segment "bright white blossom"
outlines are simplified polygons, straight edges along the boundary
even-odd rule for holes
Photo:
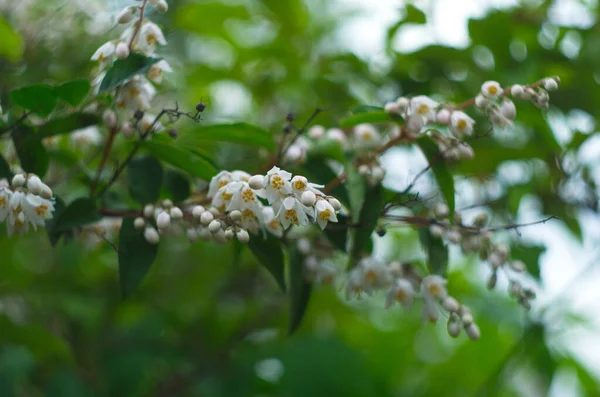
[[[439,105],[439,103],[426,96],[416,96],[411,99],[408,111],[409,118],[420,116],[426,122],[435,122],[436,118],[436,109]]]
[[[494,81],[488,81],[484,82],[481,88],[481,93],[484,97],[491,98],[497,98],[503,95],[503,91],[502,88],[498,82]]]
[[[336,211],[333,207],[328,201],[324,199],[319,199],[315,205],[316,217],[318,225],[323,229],[325,228],[328,222],[337,222]]]
[[[451,115],[450,129],[454,136],[459,139],[462,139],[463,137],[471,135],[473,128],[474,120],[465,113],[461,111],[454,111]]]

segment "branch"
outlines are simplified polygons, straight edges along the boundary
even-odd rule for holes
[[[117,127],[111,127],[109,133],[109,135],[106,141],[100,164],[96,172],[96,174],[90,186],[90,197],[93,197],[94,191],[98,183],[105,166],[113,145],[114,139],[118,131]]]
[[[130,51],[134,50],[133,49],[133,45],[136,37],[138,35],[142,25],[144,17],[144,13],[146,5],[148,0],[143,0],[143,1],[140,7],[139,6],[140,14],[139,18],[136,23],[135,28],[128,45]]]
[[[32,113],[30,112],[26,112],[20,117],[14,121],[14,123],[6,127],[2,130],[0,130],[0,135],[6,134],[7,133],[14,129],[22,122]]]

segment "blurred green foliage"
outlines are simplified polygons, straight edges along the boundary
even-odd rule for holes
[[[473,308],[484,335],[480,341],[450,340],[443,325],[424,324],[417,310],[403,313],[401,309],[380,310],[382,297],[351,304],[346,302],[335,287],[315,287],[298,334],[288,338],[285,324],[297,327],[308,286],[292,284],[298,293],[290,303],[249,250],[233,243],[221,246],[201,242],[191,245],[177,237],[161,243],[158,259],[138,289],[126,300],[122,300],[118,277],[139,281],[138,268],[119,274],[115,249],[101,240],[85,245],[64,236],[53,249],[42,231],[16,239],[0,238],[0,396],[471,396],[546,395],[558,370],[565,369],[575,374],[585,395],[600,395],[599,383],[568,350],[550,343],[554,330],[547,328],[544,310],[537,323],[524,319],[520,308],[501,293],[485,292],[471,257],[450,265],[448,275],[453,294]],[[172,144],[156,137],[143,148],[166,163],[206,179],[218,168],[254,170],[263,164],[256,147],[272,148],[271,134],[280,132],[287,111],[297,111],[299,120],[308,117],[316,106],[328,109],[317,118],[323,125],[353,125],[350,109],[361,104],[378,105],[401,94],[438,93],[458,103],[472,96],[484,80],[527,83],[552,74],[562,77],[561,90],[552,93],[552,112],[562,116],[579,109],[597,120],[600,95],[596,81],[600,37],[597,23],[585,28],[557,26],[546,18],[551,1],[488,13],[483,19],[469,21],[470,44],[462,50],[433,44],[411,53],[394,52],[393,40],[403,28],[427,22],[424,13],[410,4],[388,30],[385,54],[391,66],[382,68],[343,49],[335,32],[352,15],[336,12],[329,2],[264,0],[255,2],[171,1],[168,14],[156,17],[163,26],[170,44],[165,55],[177,71],[167,78],[166,104],[174,98],[191,110],[202,97],[208,104],[205,121],[249,122],[266,128],[244,135],[243,130],[251,125],[237,124],[235,131],[179,122],[179,140]],[[451,171],[481,185],[498,176],[498,167],[511,160],[532,171],[525,182],[498,181],[501,191],[487,205],[497,221],[512,222],[525,195],[537,197],[544,214],[555,215],[579,238],[583,235],[576,216],[581,211],[598,212],[597,190],[588,165],[577,163],[574,169],[563,168],[562,156],[576,156],[592,131],[576,131],[570,140],[557,140],[551,126],[531,104],[520,105],[515,137],[474,140],[475,159],[457,164]],[[53,109],[57,102],[54,86],[90,75],[89,55],[107,38],[76,33],[50,45],[38,42],[9,14],[0,19],[0,99],[8,104],[10,90],[39,82]],[[189,195],[189,182],[174,177],[170,167],[162,174],[168,181],[168,193],[149,183],[154,189],[133,194],[133,198],[150,195],[175,198]],[[58,183],[56,193],[70,204],[89,184],[95,162],[77,175],[77,188]],[[534,278],[540,275],[538,260],[545,247],[516,244],[512,252],[526,262]],[[386,235],[385,241],[408,252],[419,244],[416,231]],[[76,164],[74,149],[62,143],[48,154],[52,161],[69,167]],[[233,103],[241,103],[234,120],[214,100],[219,87],[229,88]],[[31,131],[48,136],[73,130],[67,117]],[[583,181],[586,188],[574,195],[564,192],[573,181]],[[320,164],[309,160],[306,168],[328,181]],[[562,42],[580,40],[578,53],[564,52]],[[31,168],[46,168],[48,159],[33,155]],[[346,247],[345,237],[329,235],[338,247]],[[198,166],[190,152],[202,153],[206,163]],[[31,155],[31,144],[23,151],[16,141],[18,157]],[[571,325],[567,312],[560,313],[565,329]],[[284,277],[283,269],[275,269],[280,285]],[[148,267],[146,258],[137,258],[140,268]],[[102,199],[107,205],[118,200],[108,195]],[[120,142],[115,149],[124,153],[127,143]],[[89,122],[82,112],[79,127]],[[122,229],[121,239],[131,229],[130,225]],[[13,104],[28,106],[13,96]],[[135,257],[135,251],[118,253]],[[141,163],[140,175],[148,168]]]

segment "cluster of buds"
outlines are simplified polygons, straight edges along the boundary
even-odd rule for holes
[[[165,235],[170,231],[173,225],[173,222],[178,222],[183,220],[184,214],[180,207],[175,206],[171,200],[164,200],[161,204],[156,206],[151,204],[146,205],[143,210],[143,217],[139,217],[134,220],[134,227],[139,230],[144,230],[144,238],[151,244],[158,244],[160,240],[160,235]]]
[[[118,40],[109,41],[101,45],[92,56],[92,60],[98,62],[99,73],[94,83],[99,86],[108,69],[116,59],[127,59],[131,52],[136,52],[148,57],[156,57],[156,50],[158,46],[167,44],[165,37],[160,27],[146,18],[142,18],[143,10],[149,2],[158,12],[165,13],[169,9],[165,0],[143,0],[142,4],[127,6],[117,14],[117,23],[124,25],[128,25]],[[156,90],[150,81],[161,84],[164,72],[173,72],[167,61],[161,59],[149,69],[146,75],[137,75],[120,87],[116,99],[117,108],[136,110],[145,110],[150,107],[150,103],[156,94]]]
[[[19,173],[14,176],[10,184],[6,179],[0,180],[0,222],[6,220],[7,230],[8,235],[11,236],[15,233],[22,234],[28,231],[30,224],[36,231],[38,226],[43,227],[46,221],[52,218],[54,209],[54,201],[52,189],[41,181],[39,177],[33,174],[29,174]]]
[[[357,168],[359,174],[366,180],[369,185],[374,186],[378,185],[384,179],[385,175],[385,170],[382,165],[380,161],[380,156],[375,152],[362,152],[364,153],[359,153],[354,161]]]
[[[332,261],[334,250],[330,243],[320,234],[314,239],[310,239],[306,236],[297,240],[296,245],[298,252],[302,254],[304,258],[304,274],[307,281],[322,285],[332,285],[336,278],[338,272]]]
[[[530,301],[535,298],[535,292],[528,288],[523,287],[520,282],[512,277],[512,273],[523,273],[527,270],[525,264],[520,260],[510,260],[510,250],[508,246],[503,244],[497,244],[492,241],[493,233],[487,227],[489,220],[487,213],[480,213],[474,219],[472,225],[465,225],[459,213],[455,213],[453,224],[448,220],[449,212],[448,207],[444,204],[439,204],[434,207],[435,223],[430,226],[430,231],[435,237],[442,238],[450,243],[460,245],[462,252],[466,254],[475,253],[479,255],[480,259],[488,262],[492,272],[487,283],[489,289],[495,288],[497,282],[499,270],[503,269],[509,279],[509,292],[511,296],[515,297],[522,306],[528,310],[531,306]]]
[[[324,186],[311,183],[303,176],[298,175],[293,177],[291,173],[274,166],[266,175],[256,175],[252,176],[242,171],[222,171],[212,179],[209,186],[208,197],[212,199],[212,205],[220,214],[229,215],[235,210],[243,215],[240,221],[245,228],[255,234],[261,229],[266,230],[278,236],[282,235],[283,231],[292,225],[303,226],[312,222],[318,224],[323,230],[328,222],[337,222],[336,214],[341,208],[340,202],[333,197],[325,195],[319,189]]]
[[[432,130],[427,133],[432,139],[437,144],[441,154],[445,160],[452,161],[469,160],[474,157],[474,150],[468,143],[452,136],[448,136],[443,134],[437,130]]]
[[[440,316],[440,309],[449,315],[448,332],[452,337],[457,337],[463,327],[469,339],[476,340],[480,338],[480,332],[478,326],[474,323],[472,313],[468,307],[460,303],[453,297],[449,295],[446,286],[447,280],[438,275],[429,275],[425,277],[420,277],[411,265],[394,262],[384,264],[371,257],[362,259],[350,272],[346,288],[346,297],[349,299],[353,297],[360,297],[364,294],[371,295],[377,291],[383,291],[387,292],[385,305],[387,309],[397,303],[408,309],[417,299],[422,301],[424,318],[430,322],[436,323]]]
[[[248,231],[245,227],[244,216],[242,212],[238,210],[231,211],[226,215],[221,214],[217,208],[213,207],[207,209],[200,205],[192,207],[193,225],[186,230],[187,238],[192,242],[196,241],[198,237],[206,241],[212,240],[221,243],[231,240],[235,237],[242,243],[248,243],[250,238]]]

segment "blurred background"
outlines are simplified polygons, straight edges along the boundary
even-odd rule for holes
[[[600,31],[597,0],[516,1],[452,0],[397,1],[387,0],[308,0],[198,1],[170,0],[168,14],[149,16],[164,28],[168,44],[158,52],[172,64],[155,104],[158,109],[177,100],[182,108],[192,109],[200,99],[206,103],[205,121],[249,121],[280,133],[287,112],[296,112],[302,121],[317,107],[328,108],[316,121],[331,128],[357,104],[380,105],[401,95],[423,94],[458,103],[474,96],[485,80],[496,80],[505,85],[530,82],[557,74],[562,80],[560,90],[551,94],[551,108],[543,113],[528,103],[518,105],[517,124],[492,138],[474,142],[475,159],[457,165],[457,207],[489,212],[496,224],[534,221],[553,214],[561,219],[498,236],[511,244],[513,255],[526,261],[539,297],[528,314],[501,289],[489,293],[484,286],[488,271],[475,259],[451,250],[449,292],[472,307],[483,334],[478,342],[449,338],[444,324],[425,324],[418,310],[382,309],[383,296],[346,302],[342,284],[315,288],[303,326],[293,338],[286,335],[286,298],[247,250],[232,244],[190,243],[176,236],[160,246],[159,259],[135,295],[123,302],[119,295],[116,254],[110,245],[92,234],[80,242],[61,242],[53,249],[42,232],[0,241],[0,396],[600,396],[600,292],[598,195],[600,139],[595,135],[600,101]],[[5,108],[11,88],[43,81],[56,82],[89,77],[94,65],[88,60],[97,47],[120,34],[113,15],[132,0],[0,0],[0,102]],[[383,237],[375,237],[375,255],[386,260],[412,261],[423,257],[415,229],[394,228]],[[387,188],[401,191],[426,162],[414,148],[395,148],[384,155]],[[221,168],[255,170],[261,163],[256,151],[233,144],[210,146]],[[100,130],[62,144],[50,154],[58,164],[66,153],[80,157],[102,142],[104,131]],[[52,186],[64,198],[74,197],[87,189],[83,181]],[[417,188],[427,190],[432,184],[425,177]],[[103,221],[110,235],[115,219]],[[179,130],[196,128],[181,120]]]

